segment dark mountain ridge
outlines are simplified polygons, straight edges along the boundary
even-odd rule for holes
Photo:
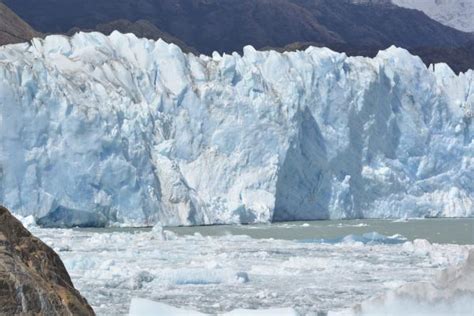
[[[71,36],[80,31],[89,32],[94,31],[109,35],[114,31],[118,31],[122,33],[132,33],[141,38],[145,38],[157,40],[161,38],[163,40],[169,43],[173,43],[177,45],[185,52],[190,52],[196,54],[200,53],[197,50],[189,46],[184,42],[168,33],[161,30],[147,20],[140,20],[133,22],[123,19],[99,24],[93,28],[89,29],[83,29],[76,27],[70,29],[67,33],[67,35]]]
[[[370,55],[379,50],[394,45],[408,49],[414,53],[418,53],[428,63],[435,60],[447,62],[457,71],[463,71],[474,66],[472,55],[465,47],[469,47],[474,41],[474,35],[462,32],[443,25],[433,20],[420,11],[397,7],[384,0],[120,0],[112,1],[108,0],[5,0],[15,11],[38,30],[49,33],[66,33],[75,27],[81,29],[100,30],[97,26],[122,20],[120,31],[129,31],[141,36],[148,33],[159,34],[156,30],[165,34],[175,42],[178,38],[182,47],[191,47],[202,53],[241,51],[244,46],[249,44],[259,49],[266,47],[282,48],[295,43],[314,43],[353,55]],[[144,30],[142,22],[138,32],[134,21],[144,21],[148,23]],[[153,27],[157,28],[152,32],[146,30]]]
[[[40,36],[40,33],[36,32],[33,28],[20,18],[17,15],[1,2],[0,3],[0,45],[16,43],[28,41],[32,38],[36,36]]]

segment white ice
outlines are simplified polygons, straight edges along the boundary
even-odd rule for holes
[[[376,316],[380,315],[391,316],[403,315],[434,316],[456,315],[463,316],[474,315],[474,249],[471,249],[468,257],[466,261],[457,266],[451,266],[438,273],[434,279],[421,282],[409,283],[398,288],[389,291],[364,302],[351,309],[335,313],[329,313],[329,316],[354,316],[358,315],[365,316]]]
[[[207,314],[205,314],[190,310],[177,308],[161,303],[154,302],[146,299],[136,298],[132,299],[130,308],[129,312],[129,316],[192,316],[203,316]]]
[[[349,57],[323,48],[309,48],[305,51],[285,53],[255,51],[252,47],[245,47],[243,56],[231,55],[196,56],[183,54],[178,47],[161,41],[151,41],[115,32],[108,37],[97,33],[78,33],[74,37],[52,36],[25,44],[0,47],[0,202],[22,216],[32,215],[44,226],[150,225],[160,222],[164,225],[183,225],[339,218],[417,217],[432,216],[462,217],[474,215],[474,149],[472,121],[474,102],[474,70],[456,76],[445,63],[427,68],[420,59],[399,48],[391,47],[372,58]]]
[[[167,230],[116,232],[96,232],[84,230],[41,229],[32,226],[32,231],[59,253],[73,280],[74,284],[88,300],[99,315],[123,315],[128,314],[132,298],[139,298],[177,308],[211,314],[220,314],[241,309],[259,310],[281,308],[293,309],[302,315],[327,311],[352,311],[353,306],[409,283],[430,281],[434,275],[444,268],[464,262],[473,246],[432,244],[425,240],[408,241],[397,243],[379,238],[372,242],[361,242],[359,238],[343,238],[335,243],[285,241],[276,239],[255,239],[245,236],[204,237],[198,234],[191,236],[177,236]]]
[[[134,298],[131,303],[129,316],[202,316],[209,315],[186,309],[178,308],[161,303],[151,301],[146,299]],[[220,316],[278,316],[299,316],[293,308],[275,308],[273,309],[256,309],[252,310],[248,309],[237,309],[224,313],[219,313]]]

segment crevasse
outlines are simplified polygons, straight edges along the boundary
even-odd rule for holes
[[[421,60],[402,49],[391,47],[373,58],[351,57],[322,48],[311,47],[304,51],[287,53],[259,52],[248,46],[242,54],[203,56],[186,55],[175,45],[143,39],[115,32],[109,36],[93,33],[80,33],[72,37],[54,36],[34,40],[30,43],[0,47],[0,202],[21,215],[34,215],[42,226],[150,225],[160,222],[165,225],[181,225],[345,218],[386,218],[436,216],[461,217],[474,215],[474,152],[472,120],[474,104],[474,71],[455,75],[445,63],[426,68]]]

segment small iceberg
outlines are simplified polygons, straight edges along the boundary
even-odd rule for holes
[[[342,237],[329,239],[308,239],[302,240],[299,242],[308,243],[335,244],[344,243],[359,243],[371,245],[376,244],[401,244],[406,242],[408,240],[403,236],[398,234],[391,236],[386,236],[377,232],[372,232],[361,235],[355,235],[353,234]]]
[[[130,305],[129,316],[205,316],[210,315],[187,309],[174,307],[169,305],[140,298],[133,298]],[[273,308],[269,309],[261,309],[257,310],[247,309],[236,309],[227,313],[217,314],[223,316],[276,316],[274,315],[283,316],[298,316],[298,313],[292,308]]]

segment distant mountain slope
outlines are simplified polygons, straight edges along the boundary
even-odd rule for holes
[[[0,1],[0,45],[2,45],[27,41],[36,36],[41,35],[36,31],[2,3]]]
[[[336,50],[350,52],[354,55],[362,55],[394,45],[406,48],[413,52],[422,49],[422,57],[425,62],[435,59],[429,53],[436,49],[438,61],[448,62],[456,71],[464,71],[474,66],[469,60],[458,60],[464,55],[452,56],[452,49],[461,49],[474,40],[474,35],[458,31],[433,20],[421,11],[407,9],[392,5],[385,0],[142,0],[67,0],[5,0],[9,5],[21,16],[39,30],[50,33],[67,33],[73,26],[82,29],[96,29],[97,25],[123,19],[130,21],[147,20],[162,32],[178,39],[202,53],[209,54],[216,50],[220,52],[240,52],[244,46],[249,44],[259,49],[266,47],[275,47],[279,48],[296,43],[313,43],[319,46],[326,46]],[[146,34],[132,26],[132,31],[139,36]],[[128,31],[117,27],[121,32]]]
[[[425,13],[432,18],[444,24],[466,32],[474,32],[474,0],[392,0],[394,4],[404,7],[423,11]]]

